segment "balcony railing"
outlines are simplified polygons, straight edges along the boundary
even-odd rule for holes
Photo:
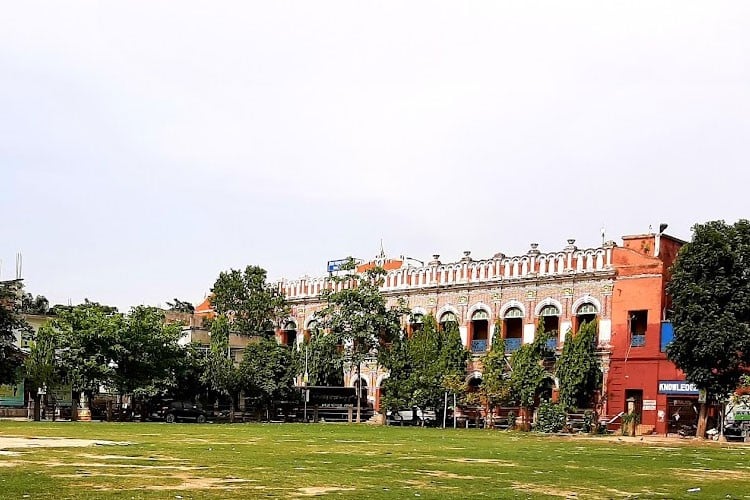
[[[505,351],[509,353],[518,350],[521,346],[522,342],[522,338],[506,338],[504,342],[505,342]]]
[[[633,334],[631,337],[631,347],[642,347],[645,345],[646,337],[645,335],[639,335]]]
[[[471,340],[471,353],[483,353],[487,351],[487,341],[488,340],[484,339]]]
[[[550,350],[555,351],[557,348],[558,343],[558,339],[556,338],[550,338],[546,343],[547,348]]]

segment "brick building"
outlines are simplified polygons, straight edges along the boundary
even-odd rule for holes
[[[598,325],[598,347],[603,373],[604,414],[611,415],[630,410],[639,413],[642,431],[666,432],[675,412],[683,411],[682,423],[691,418],[692,402],[697,402],[697,391],[684,382],[684,376],[666,358],[664,347],[671,338],[671,326],[667,321],[669,302],[665,290],[671,264],[683,242],[667,234],[651,234],[624,236],[622,247],[610,241],[597,248],[579,249],[571,238],[560,251],[542,252],[535,243],[524,255],[509,256],[499,253],[487,259],[474,259],[468,251],[456,262],[441,262],[438,255],[424,265],[413,265],[409,259],[387,259],[382,252],[373,261],[358,268],[362,272],[367,266],[378,265],[387,270],[382,291],[389,303],[404,299],[417,325],[423,315],[432,314],[441,323],[452,321],[458,324],[463,344],[474,355],[467,374],[468,380],[481,378],[481,367],[475,360],[490,347],[496,320],[501,320],[507,351],[513,351],[523,343],[532,342],[539,321],[550,331],[558,331],[553,346],[560,351],[567,329],[576,331],[583,321],[596,320]],[[322,289],[349,286],[325,276],[281,281],[279,286],[293,310],[278,334],[279,341],[291,345],[300,342],[314,325],[316,312],[324,306],[318,298]],[[367,387],[369,400],[377,409],[382,381],[389,375],[370,362],[359,376],[353,372],[345,375],[345,385]]]

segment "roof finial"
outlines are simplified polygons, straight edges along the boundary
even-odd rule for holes
[[[380,242],[380,252],[378,256],[380,258],[385,258],[385,254],[383,244],[383,240],[381,237]]]

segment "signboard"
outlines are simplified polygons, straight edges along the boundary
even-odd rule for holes
[[[695,384],[690,383],[683,380],[667,380],[658,382],[658,394],[677,395],[692,395],[699,396],[699,391]]]
[[[50,398],[50,402],[54,401],[59,406],[72,406],[72,385],[63,385],[52,388],[49,392]]]
[[[734,419],[735,421],[750,422],[750,409],[736,409],[734,412]]]
[[[331,260],[327,262],[327,272],[330,273],[341,271],[344,266],[352,260],[356,265],[357,260],[350,258]]]
[[[22,381],[21,383],[14,385],[0,385],[0,406],[24,406],[24,385]]]
[[[656,410],[656,400],[643,400],[642,405],[642,409],[645,410],[649,410],[651,411]]]
[[[357,400],[356,389],[353,387],[310,386],[305,388],[299,388],[307,393],[302,395],[306,398],[308,403],[315,405],[339,405],[356,404]]]

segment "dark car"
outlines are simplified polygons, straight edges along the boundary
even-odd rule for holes
[[[168,423],[180,421],[193,421],[199,423],[204,423],[211,414],[204,410],[200,405],[185,401],[167,401],[155,412],[151,414],[152,418],[159,420],[163,420]]]

